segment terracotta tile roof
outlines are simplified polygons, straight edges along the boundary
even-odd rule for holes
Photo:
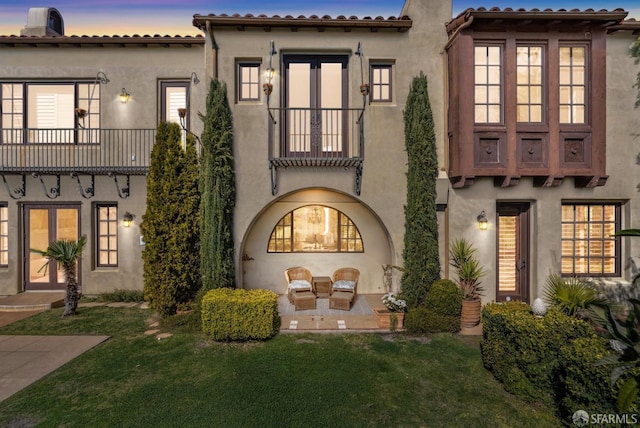
[[[58,36],[0,35],[0,46],[10,47],[25,46],[37,47],[38,46],[61,46],[66,45],[85,46],[120,46],[124,47],[129,46],[169,46],[182,45],[186,46],[197,45],[202,45],[206,42],[202,35],[191,36],[149,35],[135,35],[119,35],[107,36],[109,35]]]
[[[481,7],[476,9],[470,8],[462,12],[448,23],[446,25],[447,32],[450,34],[463,24],[470,21],[479,20],[489,21],[498,19],[504,21],[561,21],[565,22],[574,21],[597,23],[604,26],[608,26],[621,23],[628,14],[624,9],[618,8],[611,11],[604,9],[599,10],[589,9],[579,10],[581,9],[560,9],[554,10],[549,8],[542,10],[536,8],[530,9],[519,8],[519,9],[506,8],[502,9],[497,7],[488,8]]]
[[[624,20],[622,23],[612,25],[606,29],[610,33],[618,31],[631,31],[635,35],[640,35],[640,21],[638,21],[634,18]]]
[[[329,15],[312,15],[308,16],[302,15],[295,17],[291,15],[281,16],[277,15],[269,16],[262,14],[255,16],[251,14],[242,15],[238,14],[229,15],[225,14],[211,14],[207,15],[194,15],[193,25],[205,32],[208,25],[214,27],[229,27],[243,30],[247,27],[254,27],[263,28],[267,31],[276,27],[293,29],[302,28],[315,28],[321,30],[328,28],[341,28],[347,31],[356,28],[364,28],[374,31],[378,29],[395,29],[399,31],[407,31],[412,25],[411,17],[405,16],[398,17],[392,16],[385,18],[379,15],[374,18],[368,16],[361,18],[354,16],[348,16],[340,15],[335,18]]]

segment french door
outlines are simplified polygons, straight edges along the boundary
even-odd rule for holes
[[[348,145],[346,134],[348,126],[347,95],[347,56],[287,55],[283,58],[285,73],[285,102],[287,111],[285,119],[286,137],[285,153],[291,157],[342,157]]]
[[[496,301],[517,300],[529,302],[529,246],[530,238],[529,219],[530,203],[526,202],[510,203],[497,203],[497,256]]]
[[[62,239],[75,241],[79,238],[80,224],[79,205],[38,205],[24,204],[24,225],[25,229],[24,244],[24,278],[25,290],[64,290],[66,285],[64,276],[62,272],[54,261],[48,261],[39,254],[31,252],[30,249],[46,250],[50,242]],[[80,283],[80,270],[78,270],[78,280]]]

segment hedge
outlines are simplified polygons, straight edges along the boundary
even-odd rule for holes
[[[280,320],[278,311],[277,296],[274,292],[267,290],[250,290],[223,288],[211,290],[204,295],[201,305],[202,330],[216,341],[224,341],[264,340],[272,337],[279,332]]]

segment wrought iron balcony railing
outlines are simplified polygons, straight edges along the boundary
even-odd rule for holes
[[[359,194],[362,165],[364,157],[364,109],[312,108],[270,108],[268,112],[269,127],[268,132],[269,159],[272,172],[272,194],[277,193],[277,167],[303,167],[307,166],[322,167],[352,167],[356,169],[356,193]]]
[[[97,174],[107,174],[112,173],[138,175],[146,174],[149,167],[151,150],[155,141],[156,129],[26,129],[0,129],[0,173],[10,173],[27,174],[31,173],[50,174],[82,173]]]

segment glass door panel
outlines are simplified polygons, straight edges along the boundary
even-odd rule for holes
[[[310,84],[311,80],[311,63],[291,63],[289,66],[288,81],[289,89],[287,92],[288,119],[289,127],[289,152],[307,153],[311,151],[311,88]]]
[[[49,244],[49,209],[29,209],[29,232],[28,249],[46,250]],[[29,251],[29,268],[27,273],[29,277],[27,282],[38,283],[49,283],[49,269],[47,259],[40,255]]]
[[[498,265],[496,281],[496,301],[512,300],[529,301],[529,215],[530,203],[526,202],[519,203],[498,203],[497,208],[497,257]]]
[[[341,56],[305,56],[291,55],[285,57],[286,78],[285,87],[287,113],[286,117],[287,155],[295,157],[318,157],[335,156],[343,153],[345,142],[344,132],[346,128],[347,111],[346,70],[348,58]]]
[[[27,232],[25,238],[25,290],[61,290],[65,288],[65,279],[62,272],[53,261],[48,263],[47,259],[36,253],[32,253],[30,249],[46,250],[52,241],[63,239],[73,241],[77,240],[79,236],[79,208],[70,206],[63,207],[59,206],[31,206],[25,205],[25,228]]]

